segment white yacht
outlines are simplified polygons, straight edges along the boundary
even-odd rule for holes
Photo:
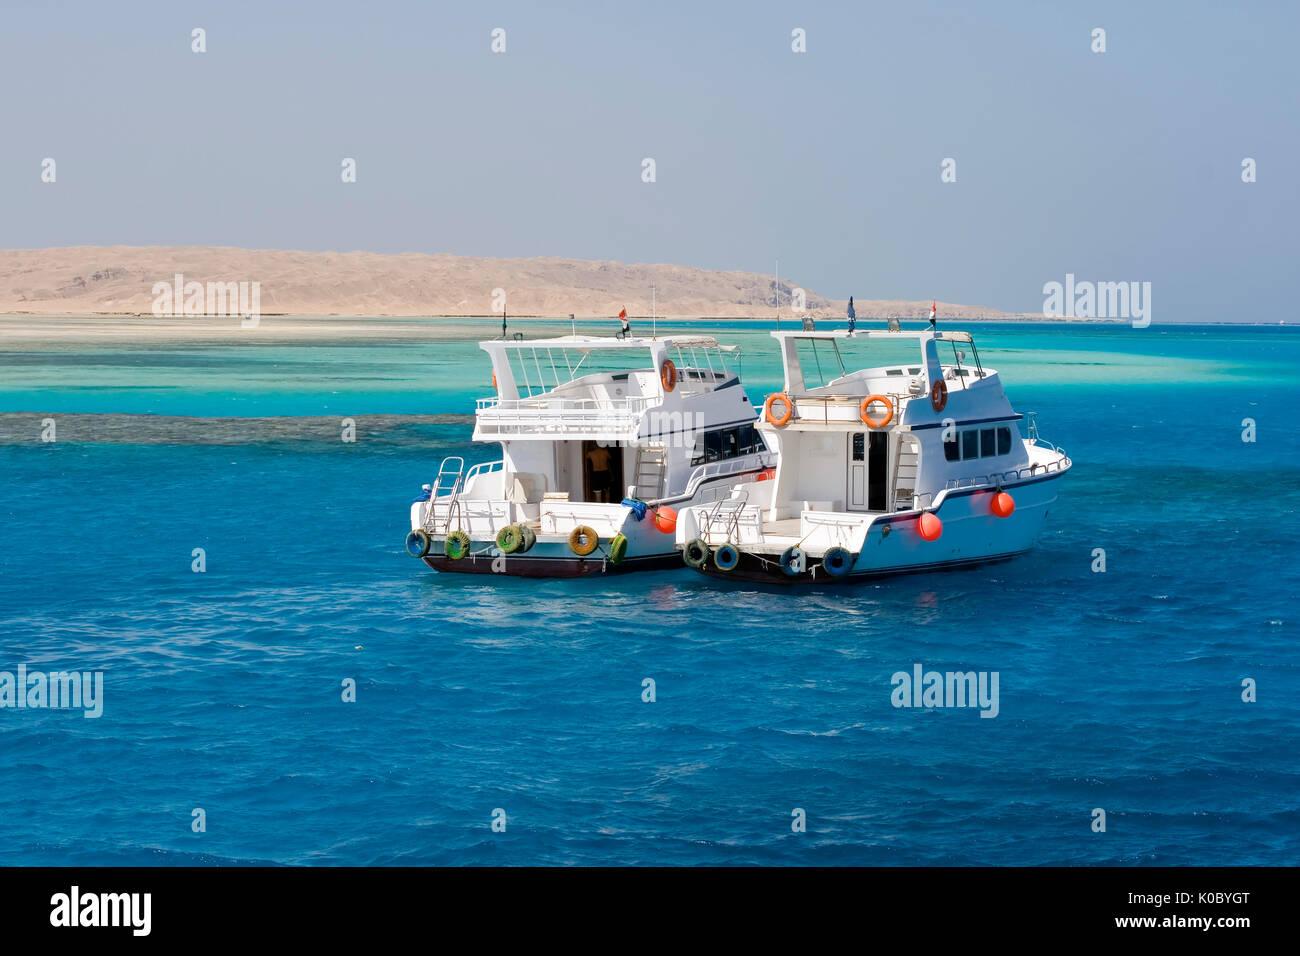
[[[468,468],[461,457],[444,458],[435,481],[411,504],[407,551],[439,571],[498,573],[534,577],[566,577],[680,566],[673,533],[678,509],[726,498],[736,481],[770,474],[775,461],[756,429],[757,413],[739,383],[739,348],[720,346],[712,337],[607,338],[576,335],[538,340],[496,340],[480,343],[491,359],[496,396],[478,401],[473,441],[500,444],[500,458]]]
[[[983,367],[969,332],[937,331],[863,330],[817,331],[808,320],[803,331],[775,331],[784,366],[784,390],[766,399],[760,431],[778,458],[774,481],[739,481],[726,499],[681,511],[675,534],[686,565],[719,578],[788,582],[832,582],[957,567],[1010,558],[1030,549],[1056,499],[1058,485],[1072,464],[1064,451],[1039,439],[1031,412],[1024,434],[996,371]]]

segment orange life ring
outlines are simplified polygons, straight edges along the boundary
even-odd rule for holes
[[[777,427],[782,427],[789,423],[792,417],[794,408],[793,403],[786,393],[782,392],[771,395],[767,398],[764,408],[766,418],[769,423]],[[772,412],[772,407],[778,400],[785,405],[784,415],[778,417]]]
[[[894,415],[894,406],[891,400],[886,396],[876,394],[868,396],[863,400],[860,406],[860,419],[872,429],[886,427],[892,420]],[[875,420],[868,415],[868,408],[875,403],[883,403],[887,409],[884,418],[880,420]]]
[[[948,390],[945,382],[940,378],[935,381],[931,389],[930,395],[933,409],[937,412],[942,412],[945,408],[948,396]]]
[[[677,382],[677,371],[674,363],[669,359],[665,359],[662,364],[660,369],[661,377],[661,383],[665,392],[669,392],[673,391]]]
[[[497,379],[494,371],[492,374],[492,385],[494,390],[498,390]]]

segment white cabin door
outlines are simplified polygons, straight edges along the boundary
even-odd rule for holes
[[[868,489],[867,458],[867,438],[865,432],[852,432],[848,437],[848,475],[847,510],[866,510]]]

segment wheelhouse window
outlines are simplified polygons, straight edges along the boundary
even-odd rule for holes
[[[764,451],[766,447],[761,435],[751,423],[739,426],[713,430],[697,435],[692,461],[692,465],[696,465],[726,460]]]
[[[943,443],[945,461],[961,461],[1005,455],[1011,453],[1012,441],[1012,431],[1007,425],[995,428],[965,429]]]
[[[980,430],[981,457],[992,457],[996,455],[996,448],[995,429],[990,428]]]

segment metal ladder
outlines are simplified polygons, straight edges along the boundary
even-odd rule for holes
[[[460,490],[464,473],[464,458],[457,456],[450,456],[443,459],[431,491],[423,529],[429,533],[440,533],[437,517],[439,506],[439,498],[445,490],[447,498],[445,520],[442,524],[441,533],[449,533],[451,529],[452,519],[459,509],[458,495]]]
[[[721,525],[722,543],[736,543],[739,536],[739,524],[740,518],[747,504],[749,490],[742,490],[734,498],[719,498],[704,514],[704,520],[701,528],[705,541],[711,545],[717,540],[715,536],[717,528]]]
[[[666,446],[662,444],[645,444],[637,447],[634,469],[635,496],[644,500],[656,500],[663,497],[667,461]]]
[[[896,453],[893,483],[894,493],[894,511],[913,508],[918,464],[918,447],[915,439],[909,435],[903,434],[899,439]]]

